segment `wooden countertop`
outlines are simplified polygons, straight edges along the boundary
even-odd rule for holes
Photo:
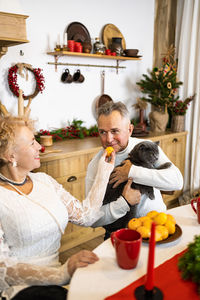
[[[69,157],[73,155],[80,155],[86,153],[90,153],[94,151],[97,151],[101,149],[101,145],[100,138],[98,137],[86,137],[88,138],[80,139],[67,139],[60,141],[54,142],[52,146],[46,147],[46,151],[51,150],[61,150],[60,152],[56,153],[51,153],[43,155],[41,155],[41,162],[44,162]],[[159,137],[159,141],[167,137],[166,136],[174,138],[180,136],[185,135],[187,134],[186,130],[185,132],[175,133],[170,131],[166,131],[166,132],[159,133],[149,132],[149,134],[144,137],[135,136],[135,137],[143,139],[151,139],[155,141],[157,137]]]

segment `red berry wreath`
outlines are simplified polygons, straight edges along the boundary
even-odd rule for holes
[[[43,91],[45,87],[44,84],[44,77],[41,72],[42,70],[39,68],[33,68],[29,65],[27,65],[23,64],[23,68],[25,68],[33,73],[36,81],[36,86],[35,90],[32,95],[27,95],[27,96],[23,94],[23,99],[26,100],[30,98],[34,98],[38,93]],[[10,68],[8,72],[8,81],[9,87],[13,94],[17,97],[19,97],[19,86],[17,82],[17,72],[19,68],[18,64]]]

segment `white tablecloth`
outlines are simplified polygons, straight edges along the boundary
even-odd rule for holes
[[[101,300],[110,295],[117,292],[142,276],[146,273],[148,256],[148,244],[142,243],[139,261],[137,267],[132,270],[123,270],[118,267],[115,257],[115,252],[110,240],[110,238],[96,248],[94,251],[100,259],[96,263],[84,268],[77,269],[72,278],[68,296],[68,300]],[[170,243],[156,245],[155,256],[155,267],[172,257],[186,248],[189,242],[193,241],[195,235],[200,235],[200,226],[197,221],[197,217],[190,205],[182,206],[168,210],[167,213],[171,214],[175,217],[177,224],[182,228],[182,236],[176,240]]]

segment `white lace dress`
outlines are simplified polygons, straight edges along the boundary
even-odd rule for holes
[[[58,256],[58,252],[60,245],[61,235],[64,231],[67,225],[68,221],[85,226],[89,226],[103,214],[99,212],[105,192],[106,187],[110,174],[113,169],[113,165],[107,163],[102,159],[99,165],[95,183],[90,193],[84,201],[80,202],[76,199],[51,177],[43,173],[30,173],[29,175],[33,182],[33,188],[30,194],[26,195],[21,195],[14,191],[9,190],[0,186],[0,291],[4,291],[3,294],[7,295],[8,300],[13,294],[13,286],[16,290],[28,285],[41,284],[57,284],[62,285],[66,284],[69,279],[67,268],[59,265]]]

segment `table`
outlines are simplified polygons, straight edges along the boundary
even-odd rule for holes
[[[79,299],[84,300],[101,300],[108,296],[113,294],[125,287],[145,274],[146,274],[148,255],[148,244],[142,243],[141,251],[139,261],[137,267],[132,270],[123,270],[118,267],[115,257],[115,252],[110,240],[110,238],[98,246],[94,251],[99,256],[99,261],[85,268],[81,268],[77,269],[72,278],[69,289],[68,300],[75,300]],[[186,248],[189,242],[193,241],[195,235],[200,235],[200,226],[197,222],[197,217],[192,209],[190,204],[181,206],[169,210],[166,212],[173,215],[182,230],[182,234],[180,238],[170,243],[156,245],[155,256],[155,267],[169,259]]]

